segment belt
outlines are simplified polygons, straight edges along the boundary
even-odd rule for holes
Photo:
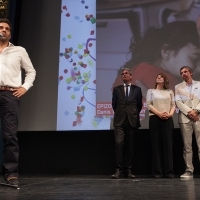
[[[14,88],[6,86],[0,86],[0,91],[13,91]]]

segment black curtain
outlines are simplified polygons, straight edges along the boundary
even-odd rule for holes
[[[19,32],[20,20],[21,10],[22,0],[11,0],[9,1],[8,12],[8,18],[10,21],[12,25],[12,27],[11,40],[10,40],[14,45],[18,45],[18,36]]]

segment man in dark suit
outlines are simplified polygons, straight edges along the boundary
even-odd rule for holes
[[[115,135],[115,140],[116,168],[116,172],[110,177],[116,179],[125,177],[129,178],[133,178],[135,177],[132,173],[133,153],[133,149],[136,133],[140,125],[140,121],[139,114],[141,110],[142,106],[142,95],[141,88],[137,86],[131,84],[132,76],[129,68],[123,68],[121,73],[121,77],[124,83],[125,84],[115,87],[114,86],[112,101],[112,105],[114,112],[114,119],[113,123]]]

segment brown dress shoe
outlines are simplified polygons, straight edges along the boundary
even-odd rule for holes
[[[10,185],[11,186],[19,187],[19,185],[20,185],[17,177],[7,177],[9,178],[5,178],[6,182],[6,184]]]

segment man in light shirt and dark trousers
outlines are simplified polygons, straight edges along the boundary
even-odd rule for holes
[[[183,155],[186,169],[184,174],[179,177],[184,178],[192,178],[194,169],[192,161],[193,156],[192,145],[192,136],[194,131],[198,149],[198,155],[200,160],[200,81],[194,81],[192,78],[192,70],[189,66],[184,66],[180,69],[180,73],[184,81],[181,83],[175,86],[175,100],[176,104],[179,109],[178,118],[179,125],[181,130],[183,142]]]
[[[15,46],[11,43],[9,41],[11,37],[11,24],[8,19],[0,19],[0,111],[1,127],[1,131],[3,142],[3,167],[4,177],[6,184],[17,187],[19,186],[18,175],[19,177],[18,166],[19,148],[17,135],[18,121],[20,101],[20,97],[24,95],[32,86],[36,76],[36,72],[26,51],[23,47],[19,46]],[[22,67],[25,71],[25,79],[23,83],[22,82],[21,71]]]

